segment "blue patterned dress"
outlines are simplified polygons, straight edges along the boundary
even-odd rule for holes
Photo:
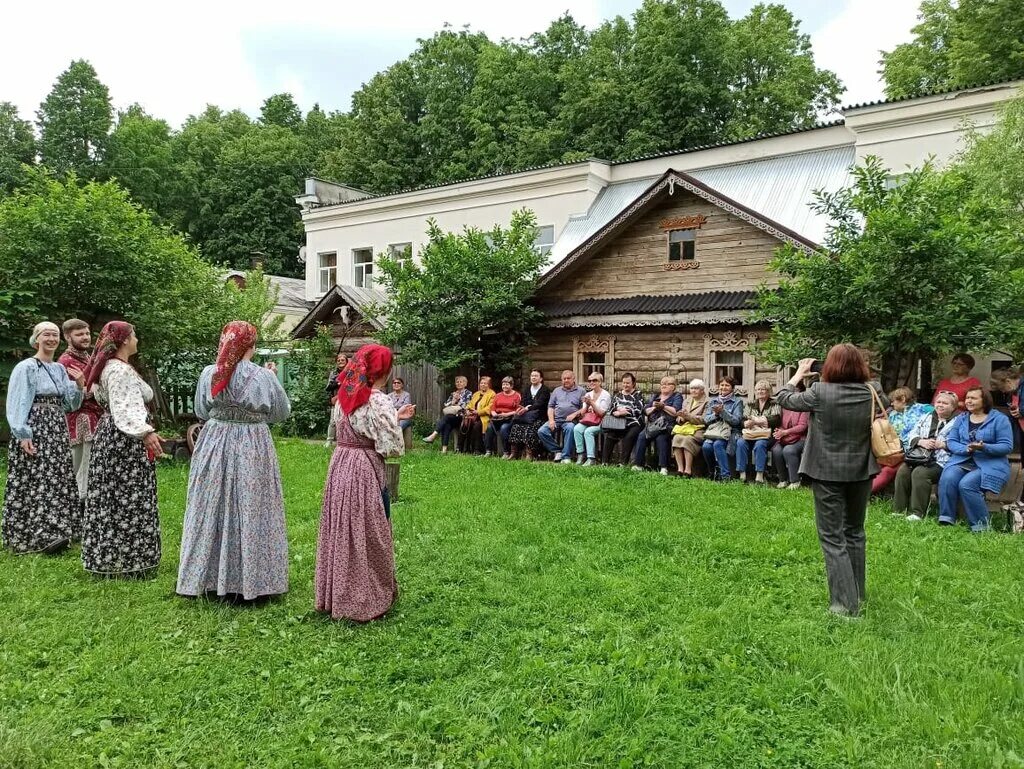
[[[208,366],[201,375],[194,398],[196,416],[207,421],[200,434],[191,464],[176,593],[195,597],[212,591],[219,595],[236,595],[248,600],[262,596],[282,594],[288,591],[288,553],[283,500],[278,460],[267,424],[285,420],[291,411],[287,396],[273,372],[243,360],[237,367],[226,390],[211,399],[211,379],[216,366]]]

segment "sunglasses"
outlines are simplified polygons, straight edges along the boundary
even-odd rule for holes
[[[593,383],[596,383],[601,381],[600,379],[594,378],[590,378],[586,381]]]

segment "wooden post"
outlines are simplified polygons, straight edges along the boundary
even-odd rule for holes
[[[393,503],[399,501],[399,492],[400,464],[389,462],[385,464],[386,474],[386,484],[389,491],[390,501]]]

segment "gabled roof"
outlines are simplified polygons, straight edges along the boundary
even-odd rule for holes
[[[567,272],[587,255],[607,244],[648,211],[674,193],[676,188],[682,188],[705,200],[780,240],[810,252],[819,248],[818,244],[780,223],[775,221],[723,194],[689,174],[671,169],[657,179],[629,204],[576,247],[541,278],[539,286],[547,285]]]
[[[361,314],[368,323],[376,330],[382,330],[387,320],[383,317],[367,315],[366,308],[372,305],[382,305],[386,300],[386,294],[376,289],[369,289],[350,286],[336,285],[326,293],[297,325],[292,332],[292,338],[298,339],[311,336],[315,331],[317,325],[330,323],[335,311],[342,307],[351,307]]]
[[[540,305],[539,309],[548,318],[560,318],[584,315],[613,315],[671,313],[685,313],[742,310],[752,310],[757,291],[711,291],[671,295],[638,295],[630,297],[572,300]]]

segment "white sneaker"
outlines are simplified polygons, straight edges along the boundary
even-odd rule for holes
[[[487,450],[484,454],[484,457],[488,457],[492,456],[492,452],[488,451]]]
[[[910,514],[906,516],[906,520],[913,522],[918,522],[922,520],[921,516],[914,514]]]
[[[755,483],[756,483],[760,484],[765,482],[764,473],[762,472],[757,472],[755,478]]]
[[[586,459],[585,455],[582,455],[577,458],[576,463],[576,464],[581,466],[586,463]]]
[[[789,486],[789,482],[785,481],[780,481],[777,485],[778,490],[779,489],[784,489],[788,487]]]
[[[426,436],[421,439],[424,443],[430,444],[434,442],[435,438],[435,436]]]
[[[554,460],[553,461],[557,463],[562,461],[562,454],[561,452],[557,452],[554,456]]]
[[[595,460],[591,458],[586,460],[583,466],[587,466],[588,467],[592,466],[596,466],[597,464]]]
[[[567,457],[560,460],[561,464],[565,465],[569,465],[573,464],[572,459]]]
[[[642,472],[643,468],[639,466],[635,465],[632,465],[631,468],[633,471]]]
[[[667,468],[661,468],[660,470],[660,474],[666,477],[669,473]]]
[[[788,484],[787,488],[791,490],[795,489],[799,489],[802,488],[802,484],[798,481],[799,482],[795,482]]]

